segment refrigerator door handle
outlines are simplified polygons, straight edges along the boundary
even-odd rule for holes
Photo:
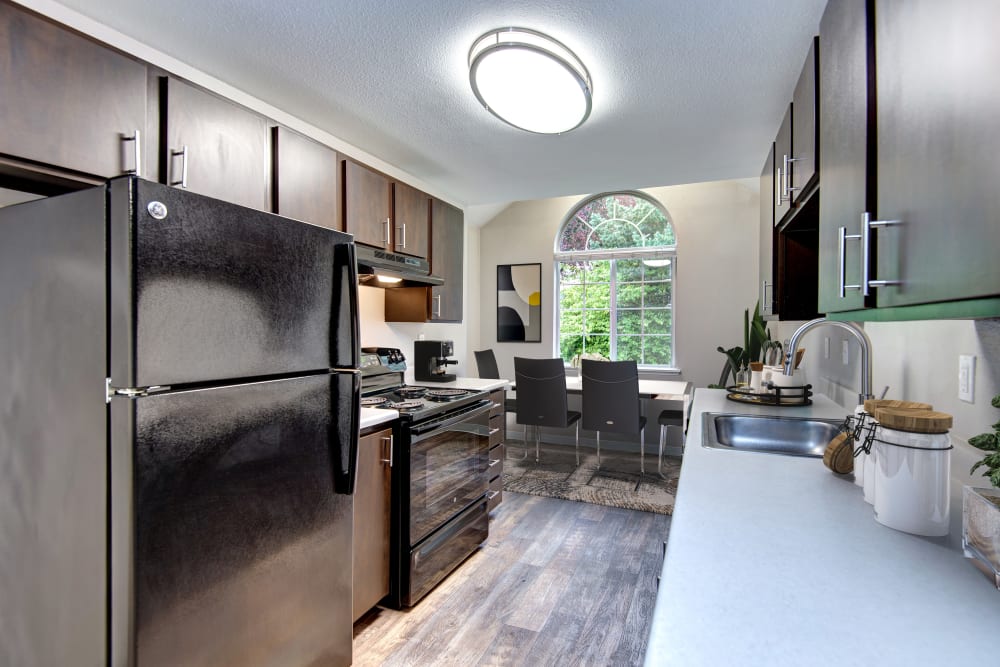
[[[350,495],[354,493],[357,474],[357,467],[359,440],[361,385],[361,374],[359,370],[351,369],[342,371],[334,371],[335,375],[350,375],[352,387],[349,424],[342,424],[338,421],[342,415],[339,410],[334,410],[333,417],[338,422],[332,425],[332,458],[334,465],[333,476],[335,493]]]
[[[360,367],[360,344],[358,278],[355,244],[351,242],[336,245],[334,249],[335,269],[335,292],[333,308],[331,315],[335,318],[333,330],[345,333],[343,327],[348,327],[349,342],[348,355],[339,354],[343,349],[343,341],[334,341],[334,366],[345,366],[356,369]]]

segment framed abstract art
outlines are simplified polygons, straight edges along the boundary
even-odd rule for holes
[[[530,264],[506,264],[497,266],[497,342],[541,342],[541,263]]]

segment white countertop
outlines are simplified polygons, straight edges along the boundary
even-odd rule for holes
[[[714,666],[719,665],[879,665],[995,664],[995,636],[1000,623],[1000,592],[944,538],[922,538],[879,525],[851,477],[836,477],[817,459],[706,449],[701,446],[701,412],[720,412],[842,418],[847,410],[818,395],[812,407],[782,408],[746,405],[726,400],[724,390],[696,390],[682,470],[645,661],[646,665]]]
[[[511,382],[505,379],[493,379],[466,377],[457,377],[454,381],[446,382],[439,382],[419,381],[415,380],[411,370],[407,370],[405,377],[405,383],[428,387],[454,388],[489,391],[495,389],[506,388]]]
[[[391,421],[398,418],[399,414],[396,410],[376,408],[368,408],[362,407],[360,411],[360,425],[358,429],[363,430],[367,428]]]

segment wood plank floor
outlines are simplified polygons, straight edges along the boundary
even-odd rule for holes
[[[354,664],[358,666],[401,666],[638,665],[642,663],[665,541],[671,524],[669,516],[505,492],[503,502],[493,514],[488,542],[414,608],[406,611],[378,610],[361,619],[354,628]]]

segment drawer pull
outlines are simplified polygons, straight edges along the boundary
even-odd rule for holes
[[[488,465],[489,469],[501,463],[502,460],[500,459],[493,460],[491,459]]]
[[[501,493],[499,492],[501,491],[493,491],[488,493],[486,497],[487,501],[491,500]]]

